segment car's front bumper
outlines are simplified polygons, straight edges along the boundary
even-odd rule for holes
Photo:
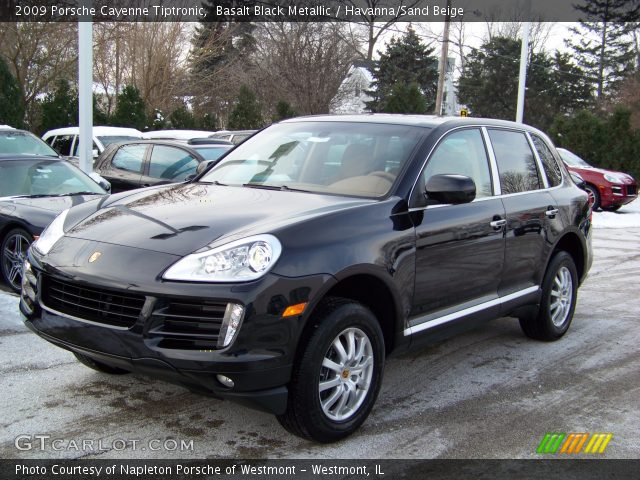
[[[95,242],[87,250],[86,241],[64,238],[56,250],[45,258],[31,250],[29,254],[36,301],[30,303],[24,293],[20,305],[27,326],[47,341],[71,351],[80,353],[108,365],[153,376],[222,398],[226,398],[277,414],[285,412],[287,397],[287,390],[298,343],[308,311],[299,316],[283,318],[282,313],[287,306],[310,301],[333,281],[333,277],[326,275],[298,278],[288,278],[269,273],[259,280],[241,284],[212,284],[162,281],[160,273],[177,259],[173,255]],[[173,303],[194,305],[235,303],[244,306],[245,316],[234,340],[228,347],[220,348],[197,328],[211,328],[202,318],[177,332],[167,327],[168,317],[162,313]],[[52,306],[47,293],[54,281],[79,289],[72,292],[98,291],[103,293],[88,305],[98,307],[97,317],[81,318],[83,313],[74,314],[65,306],[63,313]],[[102,323],[111,321],[115,314],[105,299],[132,295],[144,299],[138,315],[127,326]],[[87,259],[89,250],[101,252],[100,265],[90,264]],[[218,380],[218,374],[232,379],[234,385],[231,389]]]
[[[625,205],[637,199],[638,193],[636,184],[610,184],[608,185],[600,186],[599,191],[601,199],[601,206],[605,208]]]

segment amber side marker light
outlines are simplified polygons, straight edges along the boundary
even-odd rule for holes
[[[292,305],[286,308],[282,315],[283,319],[285,317],[295,316],[299,315],[303,313],[307,305],[307,301],[303,303],[299,303],[299,304]]]

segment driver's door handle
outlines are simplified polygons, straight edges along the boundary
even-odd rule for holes
[[[560,211],[556,208],[549,208],[545,213],[546,216],[552,218],[554,218],[558,213]]]
[[[507,224],[505,223],[507,223],[505,219],[501,219],[499,220],[495,220],[490,222],[491,227],[492,227],[497,230],[501,228]]]

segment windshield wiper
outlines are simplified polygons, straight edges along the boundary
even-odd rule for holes
[[[272,190],[286,191],[301,192],[312,192],[309,190],[301,189],[297,188],[293,188],[286,185],[277,186],[275,185],[270,185],[251,183],[246,183],[242,186],[252,188],[258,188]]]
[[[102,193],[86,191],[82,191],[80,192],[75,192],[59,194],[44,194],[22,195],[17,195],[11,198],[35,198],[54,197],[58,197],[78,195],[103,195]]]
[[[215,180],[211,182],[209,181],[198,181],[197,183],[212,185],[221,186],[228,186],[228,184],[225,184],[220,182],[216,180]]]

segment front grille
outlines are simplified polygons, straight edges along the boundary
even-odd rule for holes
[[[637,195],[637,186],[633,185],[627,185],[627,194],[628,196],[632,196]]]
[[[137,321],[145,301],[145,296],[96,288],[64,281],[45,275],[43,279],[41,293],[41,300],[44,306],[62,313],[82,319],[113,326],[131,328]]]
[[[209,350],[217,348],[217,343],[227,303],[192,300],[169,300],[166,304],[153,312],[148,333],[149,338],[159,338],[158,347],[162,348],[196,350]]]

